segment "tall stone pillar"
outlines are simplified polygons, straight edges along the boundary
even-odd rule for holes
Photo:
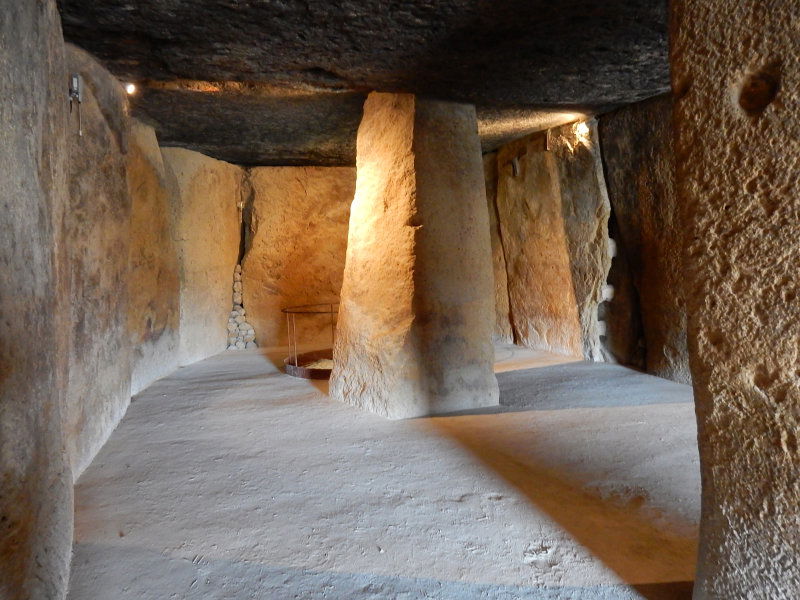
[[[332,397],[391,418],[405,418],[498,404],[498,387],[493,372],[493,348],[491,342],[494,319],[491,249],[480,146],[477,134],[476,114],[473,106],[428,100],[405,94],[370,93],[358,132],[356,193],[351,210],[348,243],[331,382]]]
[[[690,363],[695,392],[703,494],[696,599],[800,598],[800,201],[800,3],[793,1],[748,0],[677,0],[672,3],[671,68],[676,101],[674,110],[678,188],[686,232],[686,296],[689,319]]]

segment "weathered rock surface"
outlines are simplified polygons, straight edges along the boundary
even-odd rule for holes
[[[490,153],[483,156],[483,163],[491,241],[495,305],[495,321],[493,338],[498,341],[513,342],[513,334],[510,315],[506,266],[497,208],[497,153]]]
[[[63,43],[55,1],[6,3],[0,22],[0,94],[5,100],[0,106],[0,234],[2,281],[0,300],[0,596],[5,600],[56,599],[65,597],[72,543],[72,477],[64,447],[61,410],[65,397],[68,312],[63,257],[57,250],[63,245],[62,220],[67,199],[66,144],[67,115],[64,91],[67,81]]]
[[[82,0],[60,0],[67,39],[78,40],[125,78],[166,80],[180,78],[213,81],[258,81],[307,88],[409,91],[478,104],[552,104],[554,99],[568,105],[605,104],[645,97],[668,86],[665,6],[645,0],[610,0],[601,5],[585,0],[568,0],[557,5],[541,0],[531,2],[487,3],[459,0],[444,3],[364,1],[343,6],[326,2],[228,5],[210,1],[178,4],[164,0],[142,0],[128,10],[123,0],[99,3]],[[264,36],[264,27],[268,25],[271,35]]]
[[[609,195],[613,209],[618,233],[616,240],[628,270],[619,274],[630,279],[630,284],[617,281],[617,287],[631,285],[637,297],[616,293],[608,309],[609,334],[606,344],[619,362],[636,366],[639,352],[626,340],[633,335],[619,330],[627,324],[641,321],[644,338],[645,370],[649,373],[684,383],[690,382],[686,333],[686,311],[682,285],[685,274],[683,268],[683,224],[680,217],[674,182],[674,158],[671,123],[672,102],[669,95],[622,108],[600,117],[600,137]],[[619,343],[614,337],[619,332]]]
[[[179,269],[176,243],[173,237],[174,224],[173,205],[174,186],[170,184],[155,134],[152,128],[134,120],[132,124],[127,165],[128,187],[131,198],[131,222],[130,227],[128,329],[132,352],[131,394],[136,394],[150,383],[174,370],[178,365],[180,297]]]
[[[293,90],[266,85],[226,83],[214,84],[199,82],[174,82],[158,84],[153,82],[131,98],[134,110],[154,125],[162,145],[188,148],[218,159],[241,165],[355,165],[355,138],[365,96],[358,92]]]
[[[607,224],[609,208],[599,157],[595,123],[573,124],[530,136],[503,146],[498,152],[498,211],[507,267],[510,311],[516,341],[526,346],[598,360],[602,358],[597,312],[609,267]]]
[[[363,121],[359,127],[356,193],[351,210],[349,236],[331,383],[331,397],[391,418],[401,418],[498,404],[498,387],[492,371],[493,296],[490,235],[475,113],[472,106],[418,99],[410,95],[372,93],[367,99]]]
[[[561,126],[550,130],[548,143],[554,157],[568,249],[571,278],[577,306],[581,332],[582,355],[588,360],[603,361],[603,351],[600,338],[602,331],[598,322],[598,306],[605,298],[603,289],[606,283],[611,261],[608,238],[608,222],[610,206],[603,170],[596,119],[581,123]]]
[[[560,195],[554,175],[555,168],[553,155],[546,151],[546,134],[538,134],[508,144],[498,151],[498,196],[497,201],[508,272],[508,288],[515,339],[523,345],[577,356],[581,354],[581,330],[570,270],[569,254]]]
[[[85,51],[67,44],[67,62],[70,73],[80,73],[84,82],[84,98],[81,106],[83,135],[79,137],[77,115],[73,111],[68,138],[69,164],[69,202],[65,217],[65,247],[69,282],[71,330],[66,403],[66,425],[67,445],[75,478],[79,475],[95,455],[124,414],[130,399],[131,350],[127,327],[128,305],[128,271],[131,205],[126,176],[129,125],[125,93],[118,81]]]
[[[690,363],[695,394],[703,489],[700,553],[694,598],[699,599],[799,598],[800,594],[800,438],[800,310],[798,268],[800,261],[800,50],[797,40],[800,4],[792,2],[686,0],[674,2],[671,63],[675,100],[677,187],[686,225],[685,295],[689,317]]]
[[[285,345],[287,341],[286,318],[280,311],[282,307],[339,301],[347,247],[348,221],[355,188],[355,169],[330,167],[266,167],[249,170],[249,178],[252,189],[252,203],[249,215],[247,238],[247,250],[243,263],[244,306],[263,346]],[[330,316],[296,316],[298,343],[327,347],[331,346]]]
[[[188,364],[225,350],[227,337],[226,325],[231,307],[231,287],[240,249],[244,170],[240,167],[213,159],[195,152],[179,148],[161,148],[164,163],[173,178],[176,191],[174,197],[176,218],[174,234],[178,249],[181,287],[180,292],[180,325],[179,364]]]
[[[365,0],[343,4],[327,2],[229,3],[206,1],[179,3],[166,0],[112,1],[60,0],[67,38],[99,56],[119,78],[138,82],[145,91],[136,101],[137,108],[159,122],[158,132],[164,142],[203,151],[218,158],[244,164],[278,164],[276,158],[291,158],[294,164],[353,165],[355,157],[355,136],[364,90],[409,92],[477,105],[480,121],[501,126],[485,132],[486,150],[531,131],[531,121],[548,117],[540,109],[563,111],[595,110],[651,97],[668,89],[666,4],[649,0],[609,0],[600,4],[589,0],[480,2],[472,0],[450,0],[446,2]],[[250,96],[164,91],[164,84],[173,85],[186,80],[208,82],[212,88],[232,81],[278,87],[272,98]]]

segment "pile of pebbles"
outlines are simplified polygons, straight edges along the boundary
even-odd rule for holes
[[[233,308],[230,315],[227,327],[228,333],[228,350],[238,350],[257,347],[254,328],[245,320],[245,310],[242,304],[242,272],[241,265],[237,264],[235,268],[233,288]]]

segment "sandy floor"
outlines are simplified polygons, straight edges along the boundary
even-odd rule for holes
[[[565,599],[689,598],[694,569],[699,502],[699,475],[691,388],[614,366],[564,361],[561,357],[506,347],[497,349],[502,406],[488,412],[392,422],[330,401],[324,394],[326,384],[294,379],[280,373],[272,361],[257,351],[226,353],[182,369],[137,395],[120,427],[81,478],[76,489],[76,529],[70,600],[229,599]]]

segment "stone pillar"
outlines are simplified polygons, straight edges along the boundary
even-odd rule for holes
[[[348,243],[330,393],[338,400],[393,418],[405,418],[498,404],[498,388],[493,372],[493,348],[491,342],[494,320],[491,250],[481,156],[474,106],[420,99],[412,95],[373,93],[367,99],[358,133],[356,194],[351,210]]]
[[[686,232],[685,274],[691,368],[696,400],[703,492],[698,572],[695,587],[695,599],[800,598],[800,591],[800,289],[800,48],[797,25],[800,21],[800,3],[757,0],[677,0],[672,3],[671,68],[676,101],[674,111],[678,189]]]

